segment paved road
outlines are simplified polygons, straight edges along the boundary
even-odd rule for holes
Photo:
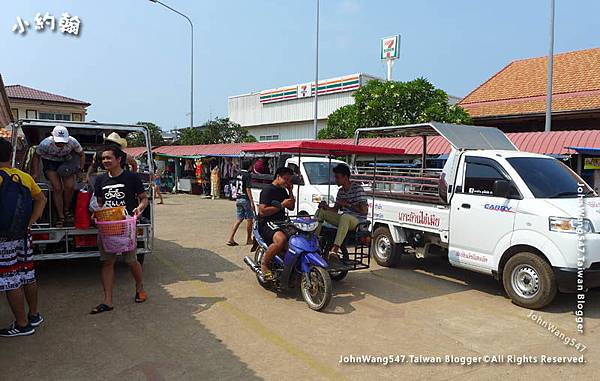
[[[408,259],[399,268],[391,269],[374,266],[369,270],[353,273],[334,287],[335,294],[329,309],[322,314],[309,310],[298,294],[276,295],[260,288],[241,260],[249,250],[247,246],[231,248],[223,245],[235,209],[232,202],[203,200],[196,196],[167,196],[166,204],[158,206],[155,252],[144,264],[146,285],[150,298],[146,304],[133,304],[133,282],[125,265],[118,265],[114,311],[96,316],[86,314],[100,300],[99,265],[95,259],[47,262],[38,267],[42,311],[47,320],[34,336],[0,341],[1,380],[124,380],[277,379],[296,380],[319,379],[417,379],[440,380],[465,379],[553,379],[560,378],[594,379],[599,364],[600,292],[588,293],[586,336],[576,334],[573,314],[574,297],[562,296],[549,308],[536,314],[586,345],[585,365],[483,365],[411,364],[375,365],[339,364],[341,355],[406,355],[441,356],[527,355],[575,356],[579,354],[530,318],[530,311],[512,305],[492,278],[451,268],[440,260],[419,261]],[[0,322],[11,321],[7,305],[3,300],[0,304]]]

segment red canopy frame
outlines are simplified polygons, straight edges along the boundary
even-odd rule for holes
[[[307,154],[340,156],[353,155],[405,155],[405,149],[368,146],[349,144],[332,143],[312,140],[302,140],[300,141],[280,141],[256,143],[246,144],[241,147],[241,151],[247,153],[276,153]]]

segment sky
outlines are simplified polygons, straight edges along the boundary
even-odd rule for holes
[[[167,130],[189,126],[190,58],[190,27],[184,18],[149,0],[70,1],[66,0],[2,0],[0,7],[0,46],[3,52],[0,68],[5,84],[19,84],[91,102],[86,119],[102,122],[134,123],[138,121],[152,121]],[[319,78],[324,79],[361,72],[385,78],[386,67],[379,58],[380,38],[396,34],[401,34],[400,58],[394,66],[394,79],[403,81],[424,77],[451,95],[463,97],[512,60],[546,55],[549,47],[549,0],[515,0],[493,1],[461,0],[320,0],[320,27]],[[229,96],[311,81],[315,75],[315,0],[163,0],[191,18],[194,24],[194,122],[197,126],[210,118],[227,115],[227,100]],[[600,46],[600,0],[556,0],[555,53]],[[33,18],[38,13],[50,12],[58,20],[64,11],[81,19],[79,37],[47,30],[39,32],[33,28]],[[25,36],[11,32],[18,16],[32,24]]]

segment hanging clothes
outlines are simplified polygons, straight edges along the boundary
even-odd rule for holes
[[[213,199],[217,199],[220,198],[220,179],[219,168],[216,164],[212,169],[210,177],[211,183],[211,195]]]

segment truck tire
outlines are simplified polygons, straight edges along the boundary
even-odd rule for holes
[[[374,232],[371,250],[372,256],[379,265],[385,267],[392,267],[398,264],[399,260],[400,260],[401,250],[399,250],[399,245],[395,244],[392,236],[388,228],[389,227],[382,226],[377,228]]]
[[[507,262],[503,270],[502,278],[504,289],[515,305],[531,309],[539,309],[545,307],[553,301],[557,293],[557,284],[553,270],[549,263],[539,256],[530,252],[520,252],[511,257]]]

